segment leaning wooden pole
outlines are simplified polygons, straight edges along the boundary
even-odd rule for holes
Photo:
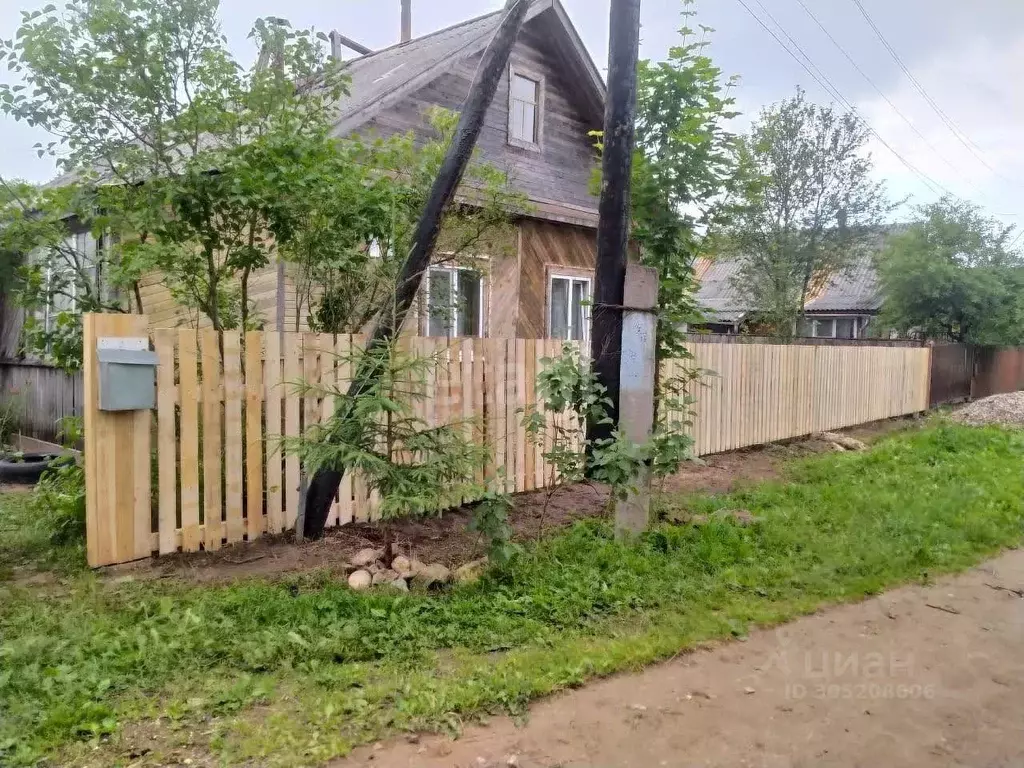
[[[622,316],[628,255],[630,191],[637,97],[637,65],[639,52],[640,0],[611,0],[608,81],[608,88],[603,141],[602,178],[597,239],[597,257],[593,303],[592,356],[595,375],[606,388],[611,404],[610,413],[611,423],[586,425],[590,440],[609,437],[619,423],[619,410]]]
[[[349,400],[361,395],[386,362],[386,355],[374,355],[374,351],[383,350],[402,326],[417,294],[437,241],[444,212],[453,199],[471,157],[483,124],[486,112],[494,97],[500,80],[507,68],[511,51],[532,0],[507,0],[506,13],[484,55],[474,82],[462,110],[455,133],[418,223],[411,249],[396,283],[392,306],[382,313],[349,390]],[[344,475],[345,468],[318,470],[310,482],[305,497],[305,515],[303,533],[306,538],[318,538],[322,536],[331,505]]]

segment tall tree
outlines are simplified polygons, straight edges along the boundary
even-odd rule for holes
[[[736,136],[725,127],[737,113],[729,93],[737,78],[725,78],[706,53],[712,28],[701,25],[698,32],[686,25],[679,30],[680,43],[670,48],[665,61],[640,61],[639,71],[636,149],[632,178],[632,239],[639,248],[642,263],[659,270],[658,360],[686,357],[682,331],[686,324],[699,321],[700,315],[695,300],[694,261],[706,246],[707,238],[725,224],[735,198],[746,182],[745,174],[738,161]],[[684,0],[683,19],[691,19],[690,0]]]
[[[722,250],[741,261],[734,285],[757,308],[760,320],[780,334],[788,336],[811,295],[832,277],[866,256],[877,237],[877,226],[891,209],[882,183],[872,179],[872,159],[866,148],[871,132],[854,114],[839,114],[833,107],[810,104],[799,88],[795,96],[764,109],[741,145],[741,159],[760,180],[750,187],[722,243]]]
[[[25,203],[36,219],[86,226],[105,246],[87,254],[80,275],[69,277],[77,300],[103,275],[107,285],[95,289],[115,308],[145,311],[138,282],[148,272],[160,269],[177,300],[207,316],[215,329],[250,326],[247,278],[274,256],[275,240],[267,236],[268,210],[287,192],[279,184],[280,163],[326,144],[330,113],[344,89],[345,79],[338,66],[326,60],[320,38],[310,31],[295,31],[282,19],[257,20],[250,36],[262,53],[256,65],[245,69],[232,57],[217,21],[218,0],[104,0],[71,0],[60,10],[52,5],[26,15],[15,39],[0,43],[0,56],[27,84],[0,85],[0,111],[46,129],[55,139],[37,152],[56,154],[66,175]],[[33,267],[46,277],[41,293],[53,293],[53,274],[67,274],[60,263],[61,227],[52,227],[37,241]],[[73,209],[59,208],[69,196],[77,203]]]
[[[1014,228],[983,214],[979,208],[967,202],[946,198],[918,209],[919,219],[903,232],[890,237],[876,264],[884,303],[878,325],[926,338],[974,343],[1019,345],[1024,342],[1024,255],[1010,249]]]

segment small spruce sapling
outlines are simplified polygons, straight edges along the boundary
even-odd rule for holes
[[[426,382],[448,355],[458,355],[458,348],[446,348],[433,355],[423,356],[409,352],[402,338],[372,349],[355,348],[338,361],[357,371],[366,357],[371,355],[375,373],[362,392],[351,398],[346,387],[299,382],[295,385],[304,397],[334,398],[333,415],[324,422],[308,426],[302,436],[282,439],[283,450],[298,455],[308,475],[325,468],[360,473],[368,492],[380,499],[375,512],[384,531],[386,563],[390,564],[394,531],[389,523],[397,519],[435,514],[459,505],[466,499],[479,499],[471,527],[489,538],[492,559],[499,563],[511,555],[507,514],[510,503],[506,496],[489,491],[478,475],[487,458],[487,450],[476,437],[478,429],[473,422],[461,421],[433,427],[417,414],[416,403],[427,398]]]

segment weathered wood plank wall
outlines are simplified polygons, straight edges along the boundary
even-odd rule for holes
[[[24,435],[48,442],[55,442],[59,440],[60,420],[66,417],[83,417],[83,380],[81,374],[68,374],[47,364],[22,361],[2,361],[0,365],[0,405],[13,409],[18,431]]]

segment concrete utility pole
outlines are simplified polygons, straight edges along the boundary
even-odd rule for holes
[[[640,0],[611,0],[608,81],[608,94],[605,117],[602,165],[602,186],[600,200],[592,331],[592,354],[594,369],[598,379],[606,388],[611,404],[611,425],[587,424],[587,432],[590,439],[608,438],[619,422],[620,369],[622,334],[622,314],[628,256],[631,169],[635,128],[640,18]]]
[[[624,295],[623,327],[620,375],[620,428],[627,439],[642,446],[650,440],[654,422],[654,393],[656,365],[657,304],[659,277],[656,269],[630,262],[627,268]],[[616,533],[619,537],[641,533],[650,525],[650,474],[647,467],[643,467],[636,478],[627,498],[617,501],[615,516]]]

